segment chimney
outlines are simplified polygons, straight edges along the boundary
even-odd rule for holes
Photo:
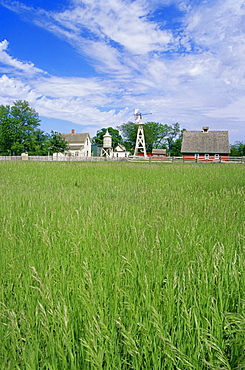
[[[208,132],[209,131],[209,127],[203,127],[202,130],[203,128],[203,132]]]
[[[75,132],[74,128],[73,130],[72,128],[71,133],[74,134]]]

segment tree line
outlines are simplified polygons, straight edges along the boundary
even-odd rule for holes
[[[242,157],[240,156],[245,156],[245,142],[240,141],[236,141],[234,144],[230,145],[230,155],[233,156]]]
[[[59,133],[53,131],[49,134],[39,129],[40,123],[39,114],[34,109],[30,107],[28,101],[16,100],[12,106],[6,105],[0,105],[0,155],[19,155],[24,152],[28,152],[29,155],[47,155],[66,150],[68,149],[68,144]]]
[[[67,143],[59,132],[51,131],[50,135],[39,128],[40,124],[39,114],[35,109],[31,108],[27,101],[17,100],[11,105],[0,105],[0,155],[19,155],[25,151],[30,155],[47,155],[56,152],[63,152],[69,148]],[[162,124],[157,122],[148,122],[144,124],[144,132],[147,152],[152,152],[152,148],[166,148],[171,155],[180,155],[181,144],[183,132],[178,123],[171,125]],[[112,141],[113,149],[118,144],[123,144],[127,150],[133,152],[136,140],[138,126],[133,122],[127,122],[116,128],[109,127],[108,130],[112,137]],[[106,132],[107,128],[99,129],[91,141],[95,144],[103,144],[103,137]]]
[[[56,152],[63,152],[69,149],[68,143],[65,141],[60,133],[53,131],[49,134],[39,129],[41,121],[38,114],[35,109],[31,108],[27,101],[17,100],[11,105],[0,105],[0,155],[19,155],[24,152],[28,152],[29,155],[51,155]],[[144,132],[147,152],[151,153],[153,149],[166,149],[169,156],[181,156],[181,148],[184,129],[181,129],[179,123],[176,123],[168,125],[157,122],[148,122],[144,124]],[[112,145],[114,149],[117,144],[123,144],[127,150],[133,154],[137,135],[138,125],[133,122],[126,122],[116,128],[109,127],[108,130],[112,138]],[[245,156],[245,143],[241,141],[236,141],[231,147],[231,156]],[[92,138],[92,142],[99,145],[103,145],[103,136],[105,135],[107,128],[103,128],[97,131],[96,135]]]

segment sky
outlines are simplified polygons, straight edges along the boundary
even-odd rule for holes
[[[20,1],[0,0],[0,104],[11,105],[17,100],[26,100],[39,113],[41,121],[41,129],[48,133],[52,130],[68,134],[73,128],[77,132],[88,132],[92,138],[100,128],[117,127],[124,123],[134,120],[133,111],[138,108],[141,113],[152,113],[151,117],[143,116],[143,122],[152,121],[168,124],[179,123],[181,127],[190,130],[201,130],[203,126],[209,126],[211,130],[229,130],[230,143],[245,140],[245,0],[38,0],[24,0]]]

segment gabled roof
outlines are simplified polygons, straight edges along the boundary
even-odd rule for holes
[[[87,138],[88,137],[90,141],[91,139],[89,133],[72,133],[68,134],[62,134],[62,137],[70,144],[75,143],[84,144]]]
[[[208,132],[200,131],[184,131],[182,144],[181,151],[183,153],[195,153],[226,154],[230,153],[230,147],[229,142],[228,131],[206,131]]]
[[[116,147],[115,146],[115,151],[126,151],[126,150],[125,146],[119,143],[118,143]]]

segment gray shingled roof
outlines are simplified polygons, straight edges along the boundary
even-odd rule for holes
[[[90,137],[89,133],[71,133],[67,134],[62,134],[62,137],[70,144],[83,144],[88,136],[89,140],[90,138]]]
[[[181,151],[183,153],[195,153],[226,154],[230,153],[230,147],[229,142],[228,131],[210,131],[206,132],[200,131],[184,131],[182,144]]]
[[[158,155],[165,155],[166,153],[166,149],[159,149],[155,148],[157,149],[152,149],[152,154],[155,155],[153,154]]]

